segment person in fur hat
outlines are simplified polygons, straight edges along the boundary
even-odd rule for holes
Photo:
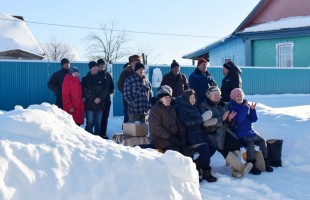
[[[261,174],[261,172],[255,165],[255,146],[253,145],[258,145],[260,150],[261,150],[265,160],[265,166],[267,172],[271,172],[274,170],[269,165],[267,161],[268,159],[268,152],[265,140],[261,137],[258,134],[253,128],[252,123],[256,122],[258,119],[256,111],[256,103],[253,102],[249,105],[248,100],[244,99],[244,94],[243,90],[239,88],[236,88],[231,91],[230,98],[231,98],[230,105],[230,111],[237,113],[234,117],[235,122],[233,126],[233,130],[236,134],[241,143],[246,149],[247,161],[252,163],[253,167],[250,172],[255,175]]]
[[[212,145],[217,151],[221,153],[224,158],[226,159],[227,165],[230,165],[232,170],[231,173],[233,177],[240,178],[244,177],[252,168],[252,164],[250,163],[243,164],[241,161],[240,143],[234,132],[232,131],[230,127],[233,122],[233,118],[237,114],[233,112],[229,112],[228,103],[221,101],[221,92],[219,88],[215,86],[211,86],[207,91],[205,101],[201,103],[199,108],[202,115],[206,115],[209,111],[211,114],[208,118],[215,119],[212,123],[208,120],[204,122],[204,132],[209,140],[210,140]]]
[[[225,102],[229,102],[230,100],[230,95],[231,91],[235,88],[242,88],[242,81],[241,76],[242,70],[232,62],[230,61],[229,61],[223,64],[223,73],[225,77],[223,78],[221,88],[221,96],[223,101]]]

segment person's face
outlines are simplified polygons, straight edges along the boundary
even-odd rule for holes
[[[169,96],[165,96],[161,98],[160,101],[161,103],[162,101],[162,104],[166,106],[170,106],[171,102],[171,97]]]
[[[233,100],[239,104],[243,103],[243,95],[242,94],[238,94]]]
[[[212,93],[209,97],[210,100],[214,102],[219,102],[221,97],[221,92],[220,91],[216,91]]]
[[[178,66],[176,67],[175,67],[171,69],[172,73],[176,75],[180,73],[180,67]]]
[[[98,70],[101,71],[107,70],[106,69],[106,64],[101,64],[98,66]]]
[[[72,76],[75,77],[79,77],[79,72],[76,72],[72,73]]]
[[[136,72],[141,78],[144,74],[144,68],[141,68],[137,70]]]
[[[63,63],[63,68],[68,69],[70,69],[70,63],[65,63],[64,65]]]
[[[208,62],[203,62],[205,63],[201,63],[198,67],[199,70],[203,73],[207,71],[207,66]]]
[[[191,94],[189,98],[189,101],[191,105],[195,105],[196,101],[196,97],[195,94]]]
[[[223,74],[226,76],[229,72],[229,70],[227,68],[223,67]]]
[[[93,74],[94,75],[98,73],[98,66],[95,66],[90,69],[91,74]]]

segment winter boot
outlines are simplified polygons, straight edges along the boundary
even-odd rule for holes
[[[255,153],[255,165],[261,172],[266,171],[266,167],[265,167],[266,165],[264,157],[261,150],[257,151]]]
[[[237,178],[241,178],[241,177],[246,175],[251,169],[252,168],[252,164],[250,163],[248,163],[244,165],[243,164],[241,161],[241,155],[240,151],[234,151],[234,153],[230,152],[228,154],[226,157],[226,162],[227,162],[231,165],[232,171],[232,176]]]
[[[269,165],[276,167],[281,167],[282,165],[281,156],[283,140],[271,139],[270,139],[266,141],[267,145],[267,147],[269,154]]]
[[[266,160],[265,158],[265,166],[266,172],[273,172],[273,168],[267,163],[269,163],[267,158]]]
[[[253,163],[252,164],[252,170],[251,168],[250,173],[256,175],[260,175],[261,173],[261,172],[255,165],[255,161],[256,163],[255,159],[247,162]]]
[[[203,169],[202,172],[202,178],[208,182],[216,182],[217,180],[217,178],[212,175],[211,170],[207,170]]]

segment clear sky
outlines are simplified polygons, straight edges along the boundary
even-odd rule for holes
[[[161,0],[151,1],[133,0],[129,1],[123,0],[91,0],[87,1],[83,0],[55,0],[51,1],[19,0],[0,0],[0,12],[23,16],[38,42],[45,43],[50,41],[51,37],[56,37],[64,42],[75,46],[81,57],[87,60],[85,38],[91,32],[95,32],[97,30],[77,28],[70,28],[62,26],[53,26],[31,23],[29,22],[41,22],[51,24],[55,24],[86,27],[99,28],[101,24],[113,21],[118,23],[117,28],[131,31],[200,36],[206,37],[191,37],[171,36],[155,34],[147,34],[127,33],[130,40],[127,45],[129,50],[133,54],[138,52],[136,47],[140,46],[147,51],[151,49],[152,53],[149,56],[149,64],[166,64],[170,65],[173,59],[184,65],[191,64],[191,60],[182,59],[183,55],[196,50],[232,33],[257,4],[260,0],[195,0],[191,1],[187,0]],[[127,58],[119,61],[127,61]]]

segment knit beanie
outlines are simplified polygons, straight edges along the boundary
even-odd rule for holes
[[[67,58],[63,58],[61,61],[61,66],[62,66],[67,63],[70,63],[68,59]]]
[[[98,66],[96,62],[95,61],[91,61],[91,63],[90,61],[88,65],[89,67],[90,70],[92,67]]]
[[[141,68],[145,69],[145,67],[142,63],[138,62],[135,64],[135,71],[139,70]]]
[[[197,67],[203,63],[207,62],[206,63],[209,61],[205,60],[207,59],[201,58],[198,60]]]
[[[157,100],[159,100],[163,97],[168,96],[172,97],[172,88],[170,86],[166,85],[162,85],[162,86],[158,88],[157,93]]]
[[[76,67],[72,67],[69,69],[69,73],[72,74],[75,72],[79,72],[79,71]]]
[[[106,64],[104,60],[101,58],[97,60],[97,64],[99,65],[102,64]]]
[[[244,95],[244,93],[242,89],[240,88],[236,88],[232,90],[230,94],[230,98],[232,99],[236,99],[234,98],[238,96],[239,95],[245,96]]]
[[[217,86],[212,86],[208,88],[206,94],[207,97],[209,97],[215,92],[220,92],[221,93],[220,87],[219,89]]]
[[[235,65],[233,62],[229,61],[225,63],[224,62],[223,67],[224,67],[229,70],[231,70]]]
[[[179,63],[177,62],[175,61],[177,60],[173,60],[172,64],[171,65],[171,69],[175,67],[180,67]]]

